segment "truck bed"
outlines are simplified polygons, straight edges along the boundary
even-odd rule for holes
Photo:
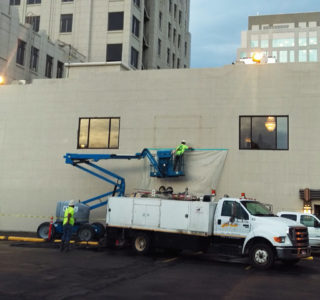
[[[216,206],[215,202],[191,201],[186,201],[165,199],[151,198],[114,197],[108,200],[107,208],[106,223],[108,227],[117,227],[174,233],[203,236],[207,236],[212,235],[213,227],[213,218]]]

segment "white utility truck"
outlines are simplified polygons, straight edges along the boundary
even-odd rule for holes
[[[312,249],[312,251],[319,251],[320,249],[320,221],[318,217],[314,215],[305,213],[295,212],[286,211],[282,211],[277,214],[278,216],[290,219],[302,224],[308,228],[309,242]]]
[[[128,242],[132,244],[134,250],[142,255],[154,248],[181,250],[187,249],[197,251],[207,251],[220,254],[236,255],[249,257],[253,266],[262,269],[266,269],[272,266],[275,260],[279,260],[289,264],[293,264],[306,257],[310,256],[310,248],[308,238],[308,232],[306,227],[291,220],[273,215],[269,209],[259,202],[242,198],[233,198],[225,197],[217,201],[209,195],[205,195],[200,201],[190,201],[155,198],[116,197],[110,197],[107,205],[106,226],[106,237],[107,245]]]

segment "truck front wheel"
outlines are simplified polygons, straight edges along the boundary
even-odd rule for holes
[[[267,269],[271,267],[274,263],[274,254],[272,249],[268,244],[262,243],[258,243],[260,244],[256,244],[251,248],[250,255],[250,260],[253,267],[260,269]]]
[[[136,253],[145,255],[146,254],[150,252],[151,248],[151,239],[148,234],[144,233],[138,233],[134,236],[133,241],[133,248]]]

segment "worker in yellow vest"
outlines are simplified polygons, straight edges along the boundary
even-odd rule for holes
[[[70,200],[69,205],[65,210],[63,221],[63,234],[61,240],[61,244],[60,249],[61,253],[63,250],[68,251],[69,251],[69,247],[70,241],[72,235],[72,231],[74,223],[74,204],[75,206],[74,200]]]
[[[183,155],[186,150],[194,150],[193,148],[186,145],[186,141],[184,140],[182,140],[180,145],[173,151],[174,156],[175,154],[174,163],[174,171],[180,170],[181,168],[182,159]]]

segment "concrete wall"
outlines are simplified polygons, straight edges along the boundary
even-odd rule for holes
[[[156,148],[175,147],[183,137],[195,148],[228,148],[229,152],[217,191],[219,196],[226,194],[237,197],[242,192],[265,203],[271,203],[276,211],[284,209],[302,210],[303,203],[299,198],[298,189],[308,187],[318,189],[320,173],[320,142],[317,136],[320,126],[319,111],[320,79],[320,63],[252,65],[232,65],[214,69],[164,70],[125,72],[90,72],[90,76],[83,76],[83,70],[78,77],[74,71],[72,78],[59,80],[36,80],[32,85],[18,86],[1,86],[0,99],[0,230],[36,230],[38,224],[47,219],[40,217],[54,215],[57,201],[73,199],[83,200],[108,190],[109,186],[69,165],[65,165],[63,155],[67,152],[109,153],[134,154],[145,147]],[[239,150],[239,115],[270,115],[289,115],[289,151]],[[120,117],[120,146],[118,150],[77,150],[78,117]],[[128,193],[133,191],[143,171],[143,164],[139,161],[105,162],[110,168],[126,178]],[[106,211],[102,208],[93,213],[93,218],[103,219]],[[33,218],[24,215],[38,216]]]

